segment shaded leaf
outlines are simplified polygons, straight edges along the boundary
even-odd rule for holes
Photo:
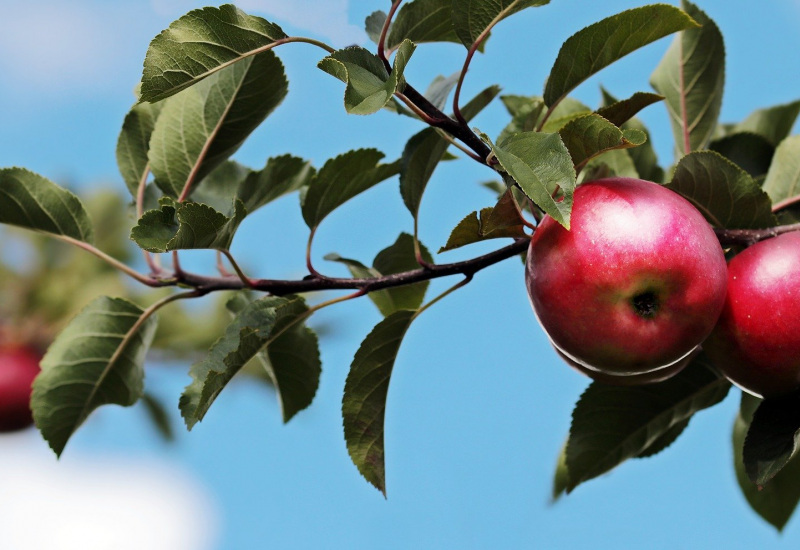
[[[41,362],[41,373],[34,381],[31,405],[35,422],[42,435],[56,454],[60,456],[69,439],[94,409],[107,404],[132,406],[143,395],[144,359],[156,329],[156,318],[152,317],[142,320],[143,311],[137,306],[120,298],[98,297],[87,305],[54,340]]]
[[[145,58],[140,95],[141,101],[154,102],[172,95],[194,84],[221,69],[262,51],[271,44],[287,36],[280,27],[258,17],[248,15],[234,6],[228,4],[218,7],[209,7],[191,11],[174,22],[151,41]]]
[[[633,118],[625,123],[622,128],[626,130],[633,129],[641,131],[645,134],[647,141],[640,146],[625,151],[629,156],[633,163],[636,172],[640,178],[658,183],[662,183],[664,179],[664,170],[659,166],[657,157],[650,136],[649,132],[642,122],[637,118]]]
[[[760,487],[764,486],[774,478],[790,461],[797,454],[800,435],[800,392],[796,392],[785,397],[764,399],[755,410],[744,443],[742,456],[746,474],[751,481]]]
[[[378,164],[385,155],[376,149],[359,149],[345,153],[327,161],[311,180],[302,204],[302,216],[310,228],[316,228],[326,216],[350,199],[373,186],[397,174],[399,170],[399,161],[389,164]]]
[[[595,73],[635,50],[672,33],[697,26],[696,22],[684,12],[675,7],[663,4],[656,4],[628,10],[602,20],[579,31],[566,40],[562,46],[548,78],[544,93],[545,103],[551,108],[558,104],[572,89]]]
[[[528,236],[525,232],[519,213],[513,203],[513,190],[506,189],[495,207],[485,208],[479,212],[473,212],[466,216],[452,231],[445,246],[439,248],[439,253],[484,240],[498,238],[523,238]]]
[[[440,75],[435,78],[428,87],[424,95],[427,100],[438,109],[444,111],[449,94],[456,85],[460,76],[460,71],[447,77]]]
[[[569,220],[572,204],[572,195],[576,182],[576,175],[569,152],[558,134],[550,134],[535,132],[527,132],[513,135],[496,146],[492,144],[492,149],[500,164],[533,202],[562,225],[569,229]],[[562,194],[560,200],[555,199],[552,195],[559,189]]]
[[[372,42],[378,45],[383,28],[387,17],[387,13],[381,10],[377,10],[365,18],[365,31]]]
[[[698,411],[712,406],[723,400],[730,387],[730,383],[707,366],[705,358],[700,354],[686,369],[662,383],[630,387],[621,387],[592,383],[582,395],[574,410],[566,454],[569,477],[568,492],[581,483],[605,473],[626,460],[639,455],[655,444],[676,426],[684,422]]]
[[[746,132],[737,132],[713,141],[709,145],[709,149],[717,152],[724,156],[754,177],[766,174],[770,166],[776,148],[765,138],[757,134]]]
[[[92,244],[94,237],[93,226],[84,206],[76,195],[46,178],[27,169],[17,167],[0,169],[0,223],[11,225],[42,232],[68,237]]]
[[[633,458],[648,458],[657,454],[671,446],[689,425],[690,418],[685,419],[685,420],[674,425],[635,457]]]
[[[683,0],[683,8],[703,27],[697,28],[688,28],[677,35],[651,77],[651,85],[665,98],[677,149],[681,156],[704,148],[715,132],[723,95],[725,66],[725,50],[722,34],[714,22],[701,10],[691,3]]]
[[[437,165],[443,158],[450,143],[439,135],[435,129],[427,128],[411,137],[405,146],[400,163],[400,191],[405,204],[416,220],[423,193]],[[462,107],[461,111],[466,120],[471,120],[496,97],[500,90],[499,86],[491,86],[485,89],[469,102]]]
[[[164,440],[169,442],[174,441],[175,437],[174,431],[167,411],[163,404],[156,397],[149,393],[145,392],[142,396],[141,401],[150,420]]]
[[[638,178],[639,174],[630,153],[637,150],[638,148],[631,149],[613,149],[605,152],[589,161],[578,178],[578,182],[582,183],[598,179],[616,176],[619,177],[629,177]]]
[[[342,409],[345,439],[350,457],[364,477],[385,495],[386,490],[384,454],[384,423],[389,382],[401,342],[415,315],[415,311],[401,310],[383,319],[364,340],[356,353],[346,380]]]
[[[570,154],[577,172],[590,160],[608,150],[630,148],[643,144],[646,140],[645,134],[638,130],[622,130],[598,114],[593,113],[575,119],[564,126],[559,133]]]
[[[598,114],[616,126],[620,126],[634,117],[640,111],[646,107],[653,104],[664,100],[663,96],[656,94],[641,92],[637,92],[628,99],[614,102],[597,110]]]
[[[243,204],[240,200],[236,200],[229,217],[207,205],[193,202],[176,203],[173,199],[166,197],[161,200],[161,209],[152,210],[145,213],[131,232],[131,238],[144,250],[157,253],[183,249],[207,249],[228,250],[238,227],[246,215]]]
[[[452,0],[415,0],[402,5],[401,9],[398,11],[387,39],[386,47],[393,50],[406,39],[410,40],[416,44],[428,42],[460,42],[454,29],[452,16],[453,4]]]
[[[193,380],[186,388],[180,399],[180,410],[188,428],[191,429],[197,422],[202,420],[213,402],[224,388],[245,364],[273,342],[294,323],[301,321],[306,315],[308,309],[302,299],[295,297],[283,297],[267,296],[246,305],[238,311],[233,321],[227,328],[224,335],[212,346],[207,357],[203,360],[192,365],[189,372]]]
[[[550,0],[452,0],[452,21],[455,32],[462,43],[469,49],[483,32],[493,26],[501,20],[529,7],[536,7],[548,4]]]
[[[162,107],[164,103],[139,103],[132,108],[125,117],[116,148],[116,158],[119,169],[129,191],[134,198],[137,196],[139,185],[149,170],[148,163],[148,154],[150,139]]]
[[[775,147],[789,135],[800,112],[800,100],[794,102],[756,110],[734,127],[733,132],[748,132],[757,134],[768,140]]]
[[[529,96],[505,95],[501,96],[501,100],[512,118],[511,122],[506,126],[497,139],[498,142],[502,142],[513,134],[523,132],[530,132],[535,130],[545,107],[542,97]]]
[[[166,101],[151,136],[149,155],[150,166],[157,184],[166,194],[178,197],[187,185],[194,186],[236,151],[255,128],[274,110],[287,94],[288,86],[281,61],[270,51],[246,59],[215,73],[201,82]]]
[[[334,52],[319,62],[319,68],[346,83],[344,99],[346,111],[351,114],[365,115],[375,113],[387,105],[394,93],[404,85],[403,74],[405,67],[415,48],[412,42],[404,41],[395,54],[392,71],[389,73],[381,60],[375,55],[360,46],[353,46]]]
[[[736,418],[733,429],[733,444],[734,464],[737,480],[744,496],[754,511],[781,532],[790,519],[800,500],[800,459],[792,458],[786,466],[766,485],[761,489],[748,478],[742,457],[746,434],[749,428],[754,409],[759,405],[760,399],[743,392],[741,406]]]
[[[771,202],[768,196],[748,173],[717,153],[708,151],[692,153],[682,158],[675,170],[673,178],[667,187],[681,194],[693,203],[714,226],[725,228],[762,228],[774,226],[776,222],[771,210]]]
[[[784,201],[790,200],[800,195],[800,136],[791,136],[782,141],[777,148],[763,185],[764,190],[776,205]]]
[[[566,441],[559,452],[556,464],[556,468],[553,479],[553,483],[551,495],[551,502],[555,503],[561,496],[565,494],[569,485],[569,473],[566,461]]]
[[[282,419],[286,423],[296,414],[311,404],[317,392],[321,371],[321,362],[317,335],[303,323],[296,322],[295,317],[289,316],[275,325],[273,332],[279,335],[267,345],[266,350],[261,350],[255,355],[255,359],[261,366],[276,390],[282,413]],[[233,314],[238,314],[254,301],[245,294],[240,292],[230,299],[226,305]]]

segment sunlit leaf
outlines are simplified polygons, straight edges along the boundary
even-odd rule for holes
[[[800,135],[794,135],[783,140],[777,148],[763,186],[764,190],[776,205],[784,201],[790,200],[800,195]]]
[[[141,320],[144,312],[138,306],[119,298],[99,297],[87,305],[54,340],[41,362],[42,371],[33,384],[31,404],[36,425],[54,452],[59,456],[70,438],[91,412],[102,405],[111,404],[131,406],[143,395],[144,359],[156,329],[156,317]]]
[[[776,221],[771,211],[771,202],[769,197],[748,173],[717,153],[708,151],[703,151],[690,154],[681,159],[674,173],[673,180],[666,186],[690,200],[714,226],[726,228],[762,228],[774,226]]]
[[[94,235],[92,223],[80,199],[71,192],[40,175],[23,168],[0,168],[0,223],[67,237],[89,243],[93,243]]]
[[[281,28],[259,17],[248,15],[234,6],[229,4],[218,7],[208,7],[192,11],[175,21],[151,41],[145,58],[141,89],[141,101],[153,102],[170,96],[194,84],[217,71],[247,57],[263,51],[276,41],[287,37]]]
[[[620,126],[634,117],[641,110],[653,104],[664,100],[663,96],[656,94],[641,92],[637,92],[629,98],[624,100],[614,102],[597,110],[598,114],[616,126]]]
[[[215,73],[198,84],[167,100],[155,125],[150,142],[149,161],[156,183],[166,194],[179,197],[187,185],[193,186],[231,156],[257,126],[274,110],[287,94],[288,86],[282,64],[272,52],[266,52],[242,61]]]
[[[645,134],[638,130],[622,130],[595,112],[573,120],[562,128],[559,133],[572,158],[574,165],[578,171],[590,160],[606,151],[614,149],[624,149],[642,145],[646,140]]]
[[[651,85],[665,98],[677,149],[682,156],[705,147],[715,131],[722,101],[725,69],[725,50],[722,34],[714,22],[692,3],[682,0],[683,8],[703,27],[684,30],[675,38],[651,77]]]
[[[394,49],[405,39],[410,40],[416,44],[428,42],[460,42],[454,30],[452,14],[453,6],[452,0],[415,0],[404,3],[397,13],[387,40],[387,48]]]
[[[383,319],[363,341],[353,360],[346,382],[342,406],[345,439],[351,459],[365,478],[385,495],[386,485],[384,454],[384,423],[389,383],[395,361],[403,338],[415,315],[415,311],[401,310]]]
[[[595,73],[637,49],[672,33],[697,26],[696,22],[684,12],[672,6],[664,4],[654,4],[625,11],[584,28],[573,35],[563,44],[548,78],[544,93],[545,103],[550,107],[557,105],[571,90]]]

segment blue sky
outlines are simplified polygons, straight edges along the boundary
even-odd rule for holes
[[[29,480],[15,491],[0,491],[0,532],[22,533],[35,525],[73,525],[59,539],[65,548],[106,548],[86,544],[94,523],[83,522],[88,510],[123,530],[155,525],[165,548],[181,550],[239,550],[269,546],[293,548],[653,548],[795,548],[800,529],[795,517],[781,537],[749,510],[735,483],[729,437],[739,397],[735,390],[721,406],[698,414],[676,444],[655,458],[630,462],[551,506],[548,502],[553,466],[569,424],[571,408],[588,382],[559,362],[536,323],[524,291],[522,265],[514,259],[480,273],[472,283],[419,317],[403,342],[390,389],[386,426],[388,501],[365,482],[350,462],[342,436],[340,402],[348,366],[361,339],[380,318],[366,299],[322,311],[318,322],[337,324],[335,334],[321,341],[324,374],[313,406],[283,426],[274,396],[264,388],[235,383],[224,392],[203,422],[190,435],[180,431],[175,444],[160,443],[139,409],[106,408],[97,412],[75,437],[58,465],[34,432],[0,440],[0,486],[15,478]],[[125,189],[115,168],[114,147],[149,40],[185,11],[205,4],[187,0],[122,2],[33,0],[24,3],[0,0],[0,166],[21,165],[84,190],[101,184]],[[266,157],[291,151],[318,164],[350,148],[376,146],[394,159],[418,125],[387,113],[367,117],[347,116],[342,108],[342,84],[314,67],[323,52],[305,44],[280,49],[290,82],[290,96],[235,156],[240,162],[261,167]],[[757,4],[707,0],[698,4],[718,23],[726,39],[727,61],[722,120],[737,121],[754,109],[800,98],[800,1],[774,0]],[[644,2],[553,0],[552,5],[525,11],[497,27],[484,55],[476,58],[465,83],[465,98],[496,82],[509,94],[539,94],[562,40],[589,23]],[[367,262],[412,224],[391,182],[358,197],[323,223],[313,249],[318,262],[331,250]],[[301,276],[306,232],[293,196],[269,206],[244,224],[233,251],[249,271],[262,277]],[[340,46],[366,42],[360,27],[366,15],[389,4],[383,1],[248,0],[239,6],[282,24],[289,33],[309,35]],[[492,174],[473,163],[463,161],[439,167],[422,206],[420,235],[435,250],[465,213],[491,204],[491,195],[478,185]],[[600,82],[619,97],[649,90],[648,78],[669,43],[667,38],[632,55],[581,86],[574,95],[591,105],[598,104]],[[459,70],[465,50],[455,44],[418,47],[406,72],[410,82],[422,89],[437,75]],[[187,380],[186,365],[149,364],[147,386],[173,404]],[[643,114],[663,163],[672,161],[672,140],[664,107],[656,104]],[[508,120],[497,104],[473,121],[482,130],[495,136]],[[101,513],[107,494],[132,495],[105,508],[133,509],[122,517]],[[439,261],[454,261],[489,249],[480,246],[440,256]],[[125,548],[162,548],[130,534]],[[44,547],[19,538],[13,550]],[[190,257],[200,267],[211,257],[200,253]],[[28,492],[23,506],[11,497]],[[448,284],[437,281],[431,295]]]

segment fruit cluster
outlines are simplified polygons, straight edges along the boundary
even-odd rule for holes
[[[788,394],[800,386],[800,275],[800,233],[786,233],[750,246],[727,263],[717,235],[697,209],[680,195],[656,183],[630,178],[611,178],[585,183],[576,189],[569,231],[547,215],[536,230],[530,244],[526,269],[526,282],[533,309],[559,355],[572,367],[600,382],[621,385],[634,385],[661,381],[681,371],[701,345],[715,366],[739,387],[762,398]]]

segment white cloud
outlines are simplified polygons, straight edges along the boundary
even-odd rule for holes
[[[330,41],[334,47],[342,47],[352,44],[360,44],[365,41],[366,35],[363,29],[357,25],[350,24],[348,20],[349,2],[345,0],[240,0],[235,2],[240,8],[248,12],[262,12],[268,15],[277,24],[289,24],[297,28],[307,30]]]
[[[211,550],[218,541],[218,518],[208,495],[201,486],[184,472],[168,464],[150,459],[72,456],[57,462],[35,433],[27,432],[16,436],[4,436],[0,441],[0,537],[3,549],[14,550],[142,550]]]

